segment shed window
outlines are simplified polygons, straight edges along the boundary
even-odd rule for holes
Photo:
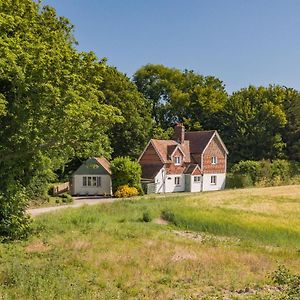
[[[175,177],[175,185],[180,185],[180,177]]]
[[[101,177],[99,176],[83,176],[82,180],[82,184],[85,188],[87,186],[92,187],[90,186],[95,187],[97,187],[95,186],[100,187],[101,185]]]

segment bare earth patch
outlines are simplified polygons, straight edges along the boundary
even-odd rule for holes
[[[30,244],[25,248],[26,252],[30,253],[43,252],[49,251],[51,248],[51,247],[45,244],[40,240],[36,240],[38,241],[35,241]]]
[[[168,225],[169,223],[169,222],[161,218],[157,218],[152,221],[156,224],[163,225]]]
[[[237,243],[240,241],[238,240],[240,239],[236,238],[221,236],[215,236],[204,233],[195,232],[191,231],[181,231],[173,230],[172,232],[176,234],[178,236],[194,240],[200,242],[211,241],[228,242],[233,243]]]
[[[194,253],[189,251],[181,250],[180,251],[176,251],[176,253],[171,257],[172,262],[178,262],[184,260],[197,260],[197,255]]]

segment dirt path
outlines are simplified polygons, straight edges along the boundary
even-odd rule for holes
[[[34,217],[45,213],[49,213],[55,211],[68,208],[76,208],[80,207],[84,205],[93,205],[105,203],[111,203],[115,201],[116,201],[120,200],[115,198],[94,197],[91,198],[87,197],[74,197],[74,203],[66,205],[57,206],[49,207],[45,207],[29,209],[27,210],[28,214],[29,214]]]

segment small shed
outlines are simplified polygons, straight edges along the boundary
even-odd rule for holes
[[[103,157],[90,157],[72,174],[71,191],[72,195],[112,195],[112,187],[111,176],[110,163]]]

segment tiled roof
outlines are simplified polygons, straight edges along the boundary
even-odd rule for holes
[[[106,159],[103,157],[95,157],[96,161],[103,166],[104,169],[110,174],[111,174],[110,165],[110,164],[107,159]]]
[[[155,164],[154,165],[150,164],[148,165],[143,165],[142,168],[142,178],[145,179],[154,179],[157,174],[163,166],[161,163],[161,165]]]
[[[168,163],[172,161],[171,160],[170,155],[174,152],[175,148],[179,145],[180,148],[185,155],[185,161],[188,162],[190,161],[189,141],[185,141],[184,144],[180,144],[177,142],[173,140],[160,140],[152,139],[151,141],[154,146],[154,147],[160,156],[164,163]]]
[[[212,131],[204,131],[186,132],[185,135],[185,140],[189,140],[190,144],[190,153],[194,153],[202,154],[203,151],[214,134],[215,132],[215,130],[210,130]]]
[[[184,171],[184,174],[192,174],[195,169],[198,165],[199,164],[189,164]]]

